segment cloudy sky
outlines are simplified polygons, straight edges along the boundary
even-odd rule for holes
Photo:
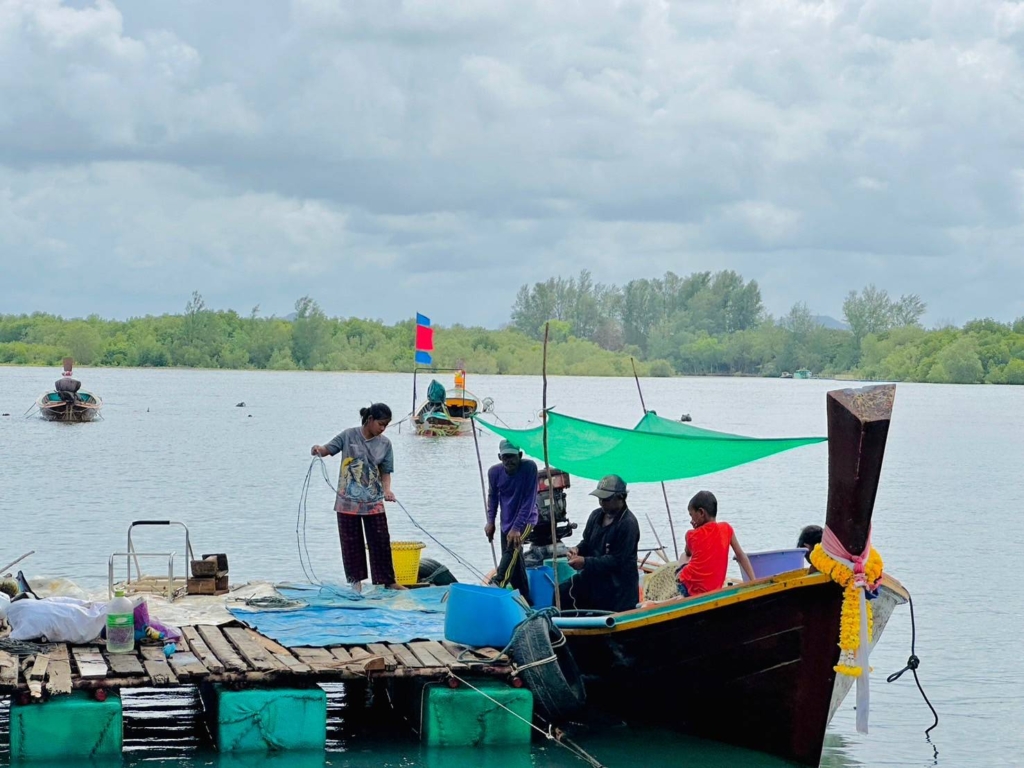
[[[872,282],[895,295],[915,291],[928,303],[927,323],[1024,316],[1024,4],[986,0],[621,0],[352,0],[130,0],[0,0],[0,313],[42,311],[111,317],[181,311],[193,289],[213,307],[285,315],[308,293],[331,315],[402,319],[420,311],[443,323],[502,324],[520,284],[589,268],[597,281],[623,283],[633,278],[729,268],[759,281],[767,308],[778,315],[802,299],[813,311],[840,317],[844,294]]]

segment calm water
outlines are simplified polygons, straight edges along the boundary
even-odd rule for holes
[[[397,417],[412,405],[409,375],[86,369],[79,372],[85,387],[105,399],[103,422],[66,426],[21,416],[58,371],[0,367],[0,430],[0,520],[5,521],[0,557],[4,563],[33,548],[37,553],[21,567],[31,576],[64,576],[91,588],[105,584],[107,556],[122,549],[131,520],[169,518],[187,523],[197,550],[228,552],[233,582],[249,579],[302,580],[294,531],[300,488],[310,462],[309,447],[358,422],[358,408],[376,399],[390,403]],[[1024,549],[1024,388],[935,386],[899,385],[875,519],[874,540],[891,571],[915,597],[921,678],[942,719],[929,744],[922,734],[932,719],[910,678],[886,685],[885,675],[902,667],[909,653],[910,619],[905,607],[894,615],[875,654],[870,736],[855,734],[853,707],[848,701],[831,725],[823,766],[1014,766],[1024,764],[1021,638],[1024,634],[1024,602],[1013,579],[982,580],[989,573],[1013,575],[1001,560]],[[807,447],[724,473],[668,485],[681,540],[686,500],[700,487],[716,491],[722,518],[733,523],[746,550],[790,547],[802,525],[823,521],[826,492],[826,447]],[[760,436],[799,436],[825,434],[824,393],[837,382],[745,379],[683,378],[644,381],[646,404],[668,418],[689,412],[698,426]],[[405,427],[388,430],[396,453],[395,493],[413,515],[455,551],[484,568],[490,563],[473,441],[417,439]],[[555,747],[454,755],[429,753],[398,728],[383,739],[334,733],[326,762],[333,766],[583,765]],[[581,736],[582,746],[606,765],[781,765],[779,761],[661,732],[616,729]],[[628,379],[553,378],[548,402],[566,413],[631,427],[641,414],[634,384]],[[514,427],[536,424],[542,396],[540,377],[469,377],[470,390],[495,399],[497,415]],[[330,489],[319,480],[310,495],[308,544],[314,567],[322,579],[342,578]],[[161,753],[134,745],[125,760],[148,763],[162,756],[175,765],[241,765],[246,761],[221,759],[194,739],[169,736]],[[658,486],[633,487],[630,504],[641,520],[644,547],[656,544],[647,515],[666,546],[672,541]],[[135,543],[151,551],[183,548],[178,534],[142,528]],[[577,480],[569,493],[570,517],[582,524],[592,506],[589,481]],[[423,539],[400,509],[390,508],[389,521],[395,539]],[[443,561],[462,579],[471,576],[431,544],[425,554]],[[322,764],[322,758],[287,757],[275,763],[288,768]],[[481,437],[486,463],[496,454],[496,437]],[[194,703],[186,696],[180,710],[187,715]]]

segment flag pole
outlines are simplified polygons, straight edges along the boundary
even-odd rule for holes
[[[542,367],[542,379],[543,383],[542,398],[543,451],[549,501],[549,514],[551,529],[551,559],[555,586],[554,593],[554,601],[556,610],[561,611],[561,605],[556,555],[557,547],[557,520],[552,478],[549,460],[548,439],[547,379],[547,354],[549,331],[549,322],[545,322]]]
[[[670,506],[664,481],[662,481],[661,486],[674,548],[676,560],[679,558],[679,553],[676,535]],[[635,364],[635,359],[631,357],[631,364],[643,411],[645,417],[648,413],[645,403]]]

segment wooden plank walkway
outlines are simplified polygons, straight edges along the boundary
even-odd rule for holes
[[[202,625],[182,627],[182,637],[173,656],[166,658],[160,645],[142,645],[130,654],[109,654],[101,644],[78,646],[53,644],[35,656],[17,658],[0,651],[0,695],[26,691],[39,698],[43,685],[50,696],[69,692],[74,689],[164,687],[205,682],[246,683],[287,686],[297,681],[330,682],[384,678],[406,678],[445,679],[450,673],[505,677],[511,672],[508,659],[494,649],[471,649],[447,642],[371,643],[364,646],[302,647],[289,649],[251,629],[236,625]]]

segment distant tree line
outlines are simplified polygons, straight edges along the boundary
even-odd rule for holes
[[[355,318],[329,318],[318,304],[308,296],[297,300],[293,317],[262,317],[257,306],[245,317],[231,310],[212,310],[198,292],[194,292],[180,315],[143,316],[120,322],[93,316],[83,319],[65,319],[50,314],[0,315],[0,364],[59,366],[63,356],[72,356],[79,365],[109,366],[222,368],[226,369],[412,371],[415,328],[413,319],[393,325]],[[542,344],[511,329],[499,330],[455,326],[437,329],[433,362],[438,367],[464,366],[468,371],[480,374],[532,374],[541,371]],[[548,360],[549,372],[559,375],[624,375],[631,372],[629,356],[603,349],[592,342],[554,333]],[[649,366],[641,361],[638,365],[641,374],[647,374]]]
[[[669,376],[676,374],[777,376],[805,368],[817,375],[878,380],[966,383],[1024,384],[1024,316],[1009,324],[988,319],[928,330],[919,323],[927,307],[916,293],[893,298],[873,285],[849,293],[842,307],[848,329],[825,326],[802,301],[778,319],[765,312],[758,284],[732,271],[632,280],[623,287],[595,283],[586,270],[571,278],[557,277],[519,288],[508,327],[498,330],[456,325],[437,329],[433,359],[438,367],[461,367],[480,374],[538,374],[541,368],[543,328],[549,324],[549,372],[555,375],[631,375],[633,357],[640,375]],[[336,370],[412,371],[415,327],[412,319],[392,325],[355,318],[331,318],[308,296],[299,299],[290,318],[263,317],[257,305],[248,315],[209,308],[198,291],[193,293],[182,314],[140,317],[118,322],[101,318],[67,319],[48,314],[0,315],[0,364],[59,365],[62,357],[71,355],[80,365],[293,370]]]
[[[538,339],[547,320],[564,335],[589,340],[603,349],[634,356],[647,362],[652,372],[661,373],[775,376],[805,368],[818,375],[887,380],[957,383],[1024,383],[1024,317],[1007,324],[988,319],[969,322],[961,329],[950,327],[925,331],[920,322],[927,306],[916,293],[895,298],[873,285],[849,293],[842,306],[847,329],[827,327],[800,301],[784,317],[774,318],[764,310],[758,285],[732,271],[700,272],[681,277],[669,271],[662,278],[633,280],[621,287],[595,283],[586,269],[573,278],[558,277],[520,287],[510,316],[511,325],[526,336]]]

